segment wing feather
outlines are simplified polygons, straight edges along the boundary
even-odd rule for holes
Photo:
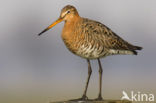
[[[136,46],[131,45],[131,44],[124,40],[115,33],[113,31],[103,24],[99,22],[87,19],[82,19],[84,20],[83,23],[82,30],[84,30],[85,34],[86,35],[90,36],[91,38],[97,42],[98,41],[99,43],[103,43],[100,45],[102,45],[106,48],[108,49],[121,50],[129,50],[134,51],[132,50],[137,50]]]

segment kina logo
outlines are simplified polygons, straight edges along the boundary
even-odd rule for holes
[[[143,101],[147,102],[151,102],[155,101],[154,98],[154,94],[150,93],[151,94],[147,93],[144,93],[131,91],[130,94],[131,94],[129,97],[128,93],[127,93],[124,91],[122,91],[123,97],[122,95],[121,100],[125,100],[134,101],[143,102]]]

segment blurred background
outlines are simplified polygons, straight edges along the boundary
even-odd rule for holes
[[[139,52],[137,56],[129,55],[123,55],[111,56],[101,59],[103,70],[103,86],[102,93],[104,99],[120,99],[122,95],[123,90],[130,94],[130,91],[145,93],[151,93],[156,95],[156,84],[155,80],[156,76],[156,14],[156,0],[82,0],[11,0],[1,0],[0,3],[0,24],[0,96],[0,103],[47,103],[50,101],[58,101],[78,98],[82,95],[87,77],[87,61],[74,55],[67,50],[61,38],[61,32],[64,24],[63,22],[57,25],[53,28],[39,37],[36,35],[59,17],[61,9],[68,4],[75,6],[79,12],[80,16],[99,21],[105,24],[120,36],[131,43],[145,48]],[[98,94],[98,65],[96,60],[91,61],[93,72],[90,82],[87,94],[89,98],[96,98]]]

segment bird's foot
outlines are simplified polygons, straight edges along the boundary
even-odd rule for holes
[[[81,98],[69,100],[72,101],[89,101],[88,97],[85,95],[84,94]]]
[[[103,101],[103,99],[101,95],[99,95],[98,98],[94,99],[96,101]]]

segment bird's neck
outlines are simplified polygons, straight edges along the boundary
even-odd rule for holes
[[[65,21],[64,28],[65,31],[63,32],[68,32],[72,33],[72,30],[73,32],[76,27],[78,23],[81,19],[81,17],[77,16],[75,16],[69,20]]]
[[[80,23],[78,22],[82,19],[79,17],[75,17],[77,16],[73,17],[70,21],[66,20],[68,21],[65,21],[64,27],[62,33],[62,37],[64,40],[68,40],[69,41],[73,40],[75,29],[77,29],[77,25]]]

